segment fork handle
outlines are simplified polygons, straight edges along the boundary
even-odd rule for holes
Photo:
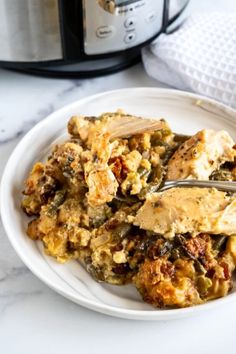
[[[219,190],[236,193],[236,182],[225,181],[199,180],[191,180],[188,179],[184,180],[173,180],[165,181],[163,187],[157,192],[161,192],[168,189],[175,187],[190,187],[211,188],[215,188]]]

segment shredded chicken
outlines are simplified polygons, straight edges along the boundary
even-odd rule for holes
[[[224,131],[216,131],[206,129],[199,132],[181,145],[168,162],[167,179],[171,180],[182,179],[200,179],[205,180],[209,178],[213,171],[218,169],[225,161],[234,161],[236,154],[235,150],[233,148],[234,142],[228,133]]]
[[[203,188],[173,188],[166,191],[149,195],[142,208],[138,212],[133,223],[143,229],[153,231],[166,237],[173,237],[177,234],[183,234],[188,232],[197,234],[201,232],[206,232],[212,234],[220,234],[231,235],[235,234],[236,226],[236,198],[228,196],[225,192],[222,192],[215,189]]]

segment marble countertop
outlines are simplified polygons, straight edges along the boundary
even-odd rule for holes
[[[168,353],[220,353],[232,354],[235,352],[233,343],[236,325],[236,302],[193,318],[170,322],[138,322],[113,318],[90,311],[70,302],[51,290],[31,273],[24,265],[10,245],[3,228],[0,223],[0,354],[20,354],[61,353],[77,352],[85,354],[100,353],[147,353],[155,350],[163,354]],[[34,77],[8,71],[0,70],[0,175],[12,150],[27,131],[39,121],[55,110],[75,100],[91,94],[124,87],[153,86],[163,87],[165,86],[149,78],[145,73],[141,64],[122,72],[102,78],[86,80],[57,80]],[[220,8],[236,10],[236,5],[234,1],[217,1],[207,0],[203,2],[198,1],[198,8],[203,9],[211,7],[213,3]]]

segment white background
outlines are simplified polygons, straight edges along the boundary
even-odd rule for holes
[[[236,303],[209,312],[196,317],[170,322],[139,322],[118,319],[95,313],[72,303],[53,292],[32,274],[27,270],[10,245],[0,224],[0,354],[80,353],[84,354],[103,353],[132,353],[143,354],[155,352],[165,354],[180,353],[203,354],[207,353],[222,354],[235,354]],[[0,173],[2,173],[6,161],[12,150],[23,135],[38,121],[54,110],[66,104],[89,94],[122,87],[149,86],[164,86],[147,77],[140,64],[131,69],[108,77],[82,81],[76,80],[55,80],[32,77],[0,70]],[[190,11],[206,10],[236,11],[236,0],[192,0]]]

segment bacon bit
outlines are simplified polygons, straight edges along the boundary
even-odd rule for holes
[[[212,279],[214,276],[215,272],[216,271],[212,268],[208,270],[206,274],[206,276]]]
[[[115,245],[111,247],[111,251],[114,252],[121,251],[123,249],[123,245],[121,243],[119,244],[115,244]]]
[[[127,177],[128,171],[127,167],[126,166],[122,157],[123,156],[120,156],[112,158],[109,161],[109,165],[113,164],[112,165],[112,171],[116,178],[118,182],[119,183],[121,184],[123,180]]]
[[[161,265],[160,269],[163,274],[168,276],[171,277],[173,276],[175,272],[175,268],[174,265],[173,265],[170,263],[165,263]]]
[[[192,254],[194,257],[199,258],[197,257],[202,256],[205,254],[207,245],[206,241],[202,238],[200,237],[196,237],[187,241],[185,246],[190,254]]]
[[[220,265],[223,269],[225,280],[229,280],[231,277],[231,276],[228,264],[225,262],[221,262]]]
[[[116,228],[120,223],[121,222],[117,219],[113,218],[113,219],[107,221],[105,225],[105,228],[107,231],[116,229]]]
[[[114,273],[118,275],[122,275],[126,274],[130,271],[129,264],[127,263],[123,263],[121,264],[116,265],[113,269],[112,269]]]

